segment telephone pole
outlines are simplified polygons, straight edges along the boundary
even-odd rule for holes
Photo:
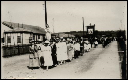
[[[83,21],[83,55],[84,53],[84,17],[82,17]]]
[[[47,12],[46,1],[45,2],[45,26],[47,29]]]

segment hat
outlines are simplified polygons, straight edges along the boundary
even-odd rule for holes
[[[31,40],[30,43],[33,43],[34,41],[35,40]]]
[[[62,39],[63,39],[63,37],[59,37]]]
[[[45,41],[44,43],[49,43],[47,44],[51,43],[49,41]]]
[[[66,41],[64,38],[63,41]]]

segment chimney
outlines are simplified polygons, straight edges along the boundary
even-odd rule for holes
[[[91,27],[91,22],[90,25]]]
[[[95,24],[94,25],[95,27]]]

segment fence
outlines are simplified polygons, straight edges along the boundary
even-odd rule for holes
[[[4,46],[2,47],[3,51],[2,57],[3,56],[4,57],[8,57],[17,55],[21,55],[24,54],[29,53],[29,46],[31,45],[20,45],[16,46]]]

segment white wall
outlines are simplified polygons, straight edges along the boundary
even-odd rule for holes
[[[17,34],[15,33],[11,33],[11,45],[14,45],[14,42],[16,46],[17,42]]]
[[[31,36],[30,33],[23,33],[23,44],[29,44],[29,37]]]
[[[27,33],[7,33],[5,37],[5,45],[8,45],[6,44],[11,45],[15,45],[13,44],[18,45],[22,45],[22,41],[23,39],[23,44],[30,44],[29,41],[29,37],[33,37],[33,34]],[[43,35],[40,35],[40,39],[38,39],[38,35],[37,35],[35,35],[35,39],[36,41],[36,36],[37,36],[37,41],[43,41]],[[11,36],[11,43],[7,43],[7,36]],[[21,36],[21,43],[17,43],[17,36]]]

